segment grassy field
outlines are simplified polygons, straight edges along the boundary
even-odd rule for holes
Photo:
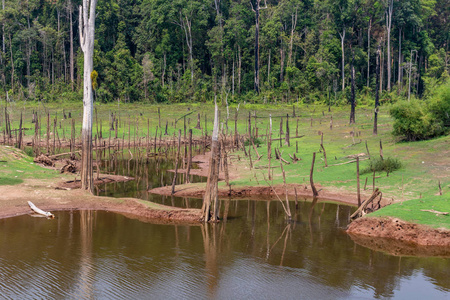
[[[45,179],[54,178],[61,175],[55,170],[47,169],[35,164],[32,158],[16,148],[8,146],[0,146],[0,185],[13,185],[21,183],[26,179]]]
[[[362,106],[357,108],[355,125],[349,125],[349,107],[332,107],[330,112],[327,106],[313,105],[269,105],[233,104],[228,108],[221,106],[221,124],[222,132],[230,134],[234,133],[234,122],[237,109],[239,106],[237,126],[239,134],[246,134],[248,126],[248,116],[250,112],[252,127],[258,127],[258,139],[261,143],[257,149],[261,156],[261,160],[256,160],[257,154],[251,149],[253,168],[250,168],[250,161],[242,151],[230,153],[231,159],[242,164],[240,179],[230,183],[235,186],[252,185],[267,185],[268,174],[267,141],[266,133],[269,127],[269,115],[272,115],[272,139],[283,138],[282,142],[273,140],[272,149],[279,148],[283,158],[291,163],[283,166],[286,172],[287,183],[308,183],[313,152],[317,152],[314,174],[315,182],[327,188],[356,193],[356,163],[347,163],[354,160],[354,155],[361,155],[360,170],[366,168],[370,158],[380,157],[380,140],[383,147],[383,156],[398,159],[402,164],[402,168],[389,174],[382,172],[376,174],[375,184],[383,193],[383,197],[402,203],[379,211],[378,215],[400,216],[400,210],[408,215],[408,211],[402,208],[408,203],[420,203],[420,209],[433,209],[425,205],[441,201],[443,206],[436,210],[450,211],[450,205],[445,205],[450,189],[450,136],[419,142],[399,142],[397,138],[391,135],[392,121],[388,113],[389,106],[382,106],[379,115],[378,135],[373,136],[373,108]],[[160,122],[161,126],[158,131],[164,133],[167,122],[168,136],[162,136],[167,139],[172,138],[178,130],[184,128],[184,117],[186,114],[186,127],[193,130],[193,135],[199,137],[206,131],[211,136],[213,117],[213,105],[207,104],[148,105],[143,104],[96,104],[96,113],[94,119],[94,134],[102,134],[103,139],[114,138],[116,133],[110,130],[109,122],[111,113],[115,114],[119,125],[117,136],[126,140],[137,138],[145,140],[149,131],[151,140]],[[82,107],[81,103],[44,104],[40,103],[16,103],[8,106],[13,129],[18,127],[21,112],[24,117],[25,134],[29,137],[34,134],[34,124],[31,123],[33,110],[40,116],[42,141],[46,139],[47,115],[50,114],[50,142],[53,137],[53,119],[57,117],[58,138],[68,140],[70,136],[71,118],[64,119],[64,115],[70,113],[75,122],[77,138],[81,128]],[[35,170],[29,159],[25,159],[23,169],[28,171],[15,175],[12,167],[1,169],[0,182],[18,182],[27,174],[37,174],[34,176],[49,176],[43,171]],[[277,185],[283,183],[279,162],[272,158],[273,176],[270,184]],[[280,134],[280,121],[283,116],[283,131],[286,131],[286,114],[289,114],[291,146],[284,145],[284,134]],[[373,182],[373,174],[363,174],[360,179],[362,191],[367,179],[366,195],[371,193]],[[435,216],[428,212],[423,212],[423,217],[410,217],[420,223],[432,220]],[[450,217],[441,216],[429,225],[450,227],[441,223],[442,219]],[[322,132],[327,158],[327,167],[320,145]],[[201,117],[201,129],[195,129],[198,113]],[[439,181],[442,187],[443,197],[433,197],[439,192],[438,185]],[[294,164],[288,154],[302,159]],[[0,121],[2,133],[4,129],[4,115]],[[296,117],[292,117],[294,106]],[[412,202],[405,202],[412,199],[417,199]],[[402,209],[394,210],[398,205]],[[300,137],[294,138],[297,132]]]

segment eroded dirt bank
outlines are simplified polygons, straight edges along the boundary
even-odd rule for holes
[[[384,218],[364,217],[356,220],[349,225],[347,232],[357,243],[370,248],[377,249],[391,253],[392,252],[410,251],[418,246],[437,246],[446,248],[436,248],[440,251],[444,251],[439,255],[450,254],[450,231],[446,229],[436,229],[421,225],[406,222],[396,218]],[[394,240],[404,243],[403,247],[399,247],[398,244],[391,249],[385,239],[392,241]]]
[[[229,187],[224,184],[219,184],[219,197],[224,198],[233,197],[231,198],[262,199],[276,199],[277,195],[283,199],[286,194],[286,190],[283,185],[278,185],[271,187],[264,182],[260,182],[253,186],[237,186],[232,183]],[[351,205],[358,205],[356,194],[341,190],[333,190],[323,187],[317,182],[316,187],[319,192],[319,200],[339,202]],[[206,183],[197,183],[195,184],[185,184],[176,186],[174,195],[180,197],[187,197],[202,198],[205,192]],[[298,199],[313,197],[312,191],[310,185],[294,184],[287,184],[287,194],[293,200],[297,194]],[[210,153],[203,155],[198,155],[193,158],[193,162],[197,164],[199,168],[191,170],[189,174],[208,177],[209,161]],[[244,167],[239,165],[238,163],[230,162],[229,171],[230,182],[241,177],[242,173],[248,172]],[[165,186],[148,190],[152,193],[168,196],[172,195],[172,190],[171,186]],[[222,170],[219,175],[219,179],[224,183],[224,173]],[[180,169],[177,173],[185,173],[186,169]],[[363,193],[363,197],[371,195]],[[381,205],[386,205],[385,200]]]
[[[11,217],[31,213],[26,201],[31,201],[40,208],[47,211],[72,210],[101,210],[121,213],[138,218],[142,221],[148,221],[164,223],[199,223],[201,214],[199,209],[184,209],[157,204],[132,198],[122,198],[100,197],[92,195],[79,189],[69,190],[54,189],[60,186],[60,180],[27,180],[23,183],[12,186],[0,186],[0,218]]]

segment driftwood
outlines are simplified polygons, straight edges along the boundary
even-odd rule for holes
[[[443,212],[437,211],[433,209],[429,210],[425,210],[423,209],[420,211],[435,213],[433,214],[440,215],[449,215],[449,212]]]
[[[282,158],[281,153],[279,150],[280,149],[275,149],[276,154],[276,158],[280,160],[286,164],[290,164],[291,163]]]
[[[302,135],[298,136],[290,137],[290,139],[295,139],[304,137],[304,135]],[[276,139],[272,139],[272,141],[278,141],[286,139],[284,138],[274,138]]]
[[[38,214],[45,216],[49,218],[53,218],[55,217],[52,213],[48,212],[46,212],[38,208],[30,201],[28,201],[28,205],[30,206],[31,210]]]
[[[350,220],[353,220],[363,216],[366,214],[366,209],[369,204],[375,199],[379,196],[382,195],[381,190],[380,192],[378,188],[376,189],[375,189],[371,197],[364,201],[354,213],[350,216]]]
[[[64,153],[57,154],[49,156],[49,158],[54,159],[55,159],[62,156],[69,155],[76,153],[81,153],[81,150],[77,150],[79,151],[76,151]]]
[[[330,165],[328,166],[336,166],[343,165],[351,163],[355,163],[356,161],[357,160],[353,160],[349,161],[346,162],[342,163],[341,163]],[[359,161],[361,161],[369,159],[370,158],[367,158],[363,159],[359,159]]]
[[[302,159],[297,158],[295,152],[293,156],[292,157],[289,153],[289,156],[293,161],[295,163],[300,160]]]
[[[63,173],[75,173],[77,170],[75,163],[67,159],[65,165],[61,168],[60,172]]]
[[[54,162],[47,156],[43,154],[40,155],[34,159],[35,164],[36,163],[40,163],[43,164],[47,166],[54,166]]]

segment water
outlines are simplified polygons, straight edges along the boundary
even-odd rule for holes
[[[278,201],[221,200],[222,223],[190,226],[150,224],[118,214],[99,211],[55,212],[56,219],[35,218],[28,215],[0,220],[0,299],[264,299],[371,299],[375,298],[420,299],[444,299],[450,297],[450,260],[445,258],[401,257],[374,251],[356,244],[344,231],[349,216],[355,208],[337,204],[313,203],[302,200],[297,211],[291,202],[294,222],[286,223],[282,206]],[[103,165],[106,171],[137,177],[136,181],[102,186],[97,192],[104,195],[133,196],[170,205],[200,207],[201,199],[166,198],[149,194],[146,189],[172,183],[172,174],[165,171],[174,167],[168,160],[150,161],[147,167],[132,160],[117,162],[117,166]],[[158,172],[153,164],[159,164]]]
[[[101,167],[102,173],[115,174],[119,174],[125,176],[132,177],[136,179],[131,181],[106,184],[98,186],[95,191],[99,196],[120,197],[132,197],[172,206],[183,207],[197,208],[201,207],[201,203],[190,198],[168,197],[153,194],[148,192],[150,189],[172,184],[174,173],[168,171],[175,169],[173,160],[162,157],[154,159],[150,159],[144,163],[136,159],[108,161],[109,160],[102,161]],[[190,182],[194,183],[199,182],[206,182],[206,178],[194,175],[190,175]],[[176,180],[176,184],[183,184],[186,180],[185,174],[178,174]],[[192,168],[197,168],[194,163]]]
[[[121,215],[99,211],[56,212],[56,220],[23,216],[0,220],[0,298],[13,299],[59,299],[64,298],[77,299],[272,299],[282,297],[286,299],[369,299],[375,298],[444,299],[450,295],[449,259],[438,258],[394,257],[356,245],[339,227],[345,224],[351,208],[334,204],[319,204],[314,207],[310,218],[311,202],[302,203],[293,223],[286,224],[278,201],[224,201],[223,209],[228,211],[227,219],[220,224],[189,226],[144,223]]]

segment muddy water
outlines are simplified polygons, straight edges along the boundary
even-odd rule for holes
[[[340,228],[346,223],[350,208],[333,204],[318,204],[311,211],[311,202],[302,203],[292,224],[285,224],[281,206],[275,201],[223,201],[223,208],[228,214],[221,224],[202,226],[161,225],[145,223],[117,214],[102,212],[57,212],[55,220],[25,216],[0,220],[0,298],[13,299],[97,299],[275,299],[280,297],[288,299],[356,299],[387,298],[410,299],[443,299],[450,294],[450,261],[443,258],[394,257],[356,245]]]
[[[189,226],[149,224],[117,214],[97,211],[69,212],[57,212],[54,220],[24,216],[0,220],[0,299],[226,299],[361,299],[384,298],[411,299],[444,299],[450,297],[450,260],[445,258],[428,258],[392,256],[357,245],[344,231],[349,216],[354,209],[343,205],[319,203],[315,204],[302,200],[297,211],[292,203],[291,210],[295,212],[292,223],[286,223],[282,207],[278,201],[222,200],[221,210],[223,218],[221,224]],[[172,200],[146,194],[147,185],[159,186],[163,175],[162,185],[171,182],[172,174],[152,172],[138,166],[133,171],[132,164],[122,164],[121,174],[132,176],[138,175],[139,181],[103,187],[101,193],[132,195],[170,204]],[[173,203],[179,206],[199,207],[202,200],[174,198]],[[144,178],[154,176],[160,183]],[[163,169],[172,168],[169,162]]]
[[[173,185],[174,172],[169,171],[175,169],[173,160],[162,157],[150,160],[142,162],[135,159],[111,161],[106,160],[101,162],[101,167],[102,173],[121,175],[135,178],[135,180],[124,182],[114,183],[102,185],[97,188],[95,192],[100,196],[121,197],[132,197],[172,206],[183,207],[190,207],[192,208],[201,207],[201,203],[193,199],[176,197],[169,197],[152,194],[147,191],[151,189],[167,185]],[[191,183],[202,182],[206,182],[206,178],[190,174],[189,178]],[[181,184],[186,182],[186,175],[181,173],[177,175],[176,184]],[[194,163],[193,168],[198,167]]]

